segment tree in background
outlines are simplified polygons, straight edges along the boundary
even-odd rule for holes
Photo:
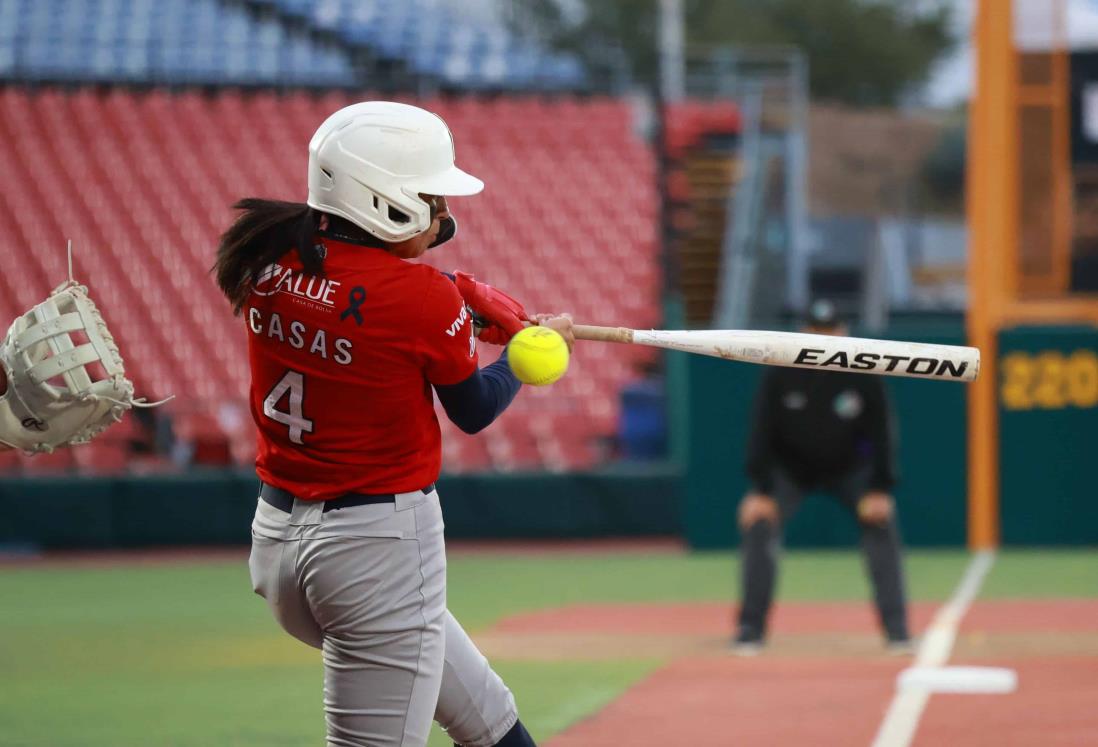
[[[808,57],[812,97],[863,106],[896,104],[916,86],[927,79],[932,64],[952,45],[950,29],[951,6],[944,0],[683,0],[687,46],[750,45],[793,45],[802,49]],[[658,80],[658,0],[517,0],[516,23],[537,29],[554,47],[577,54],[595,75],[613,76],[625,61],[635,82],[651,87]]]
[[[940,139],[923,164],[921,172],[920,197],[924,209],[930,212],[951,213],[961,217],[964,212],[966,157],[967,112],[956,112],[953,120],[942,133]]]

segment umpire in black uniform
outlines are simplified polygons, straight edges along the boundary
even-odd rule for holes
[[[734,645],[736,652],[747,655],[757,653],[765,641],[767,618],[772,601],[783,525],[791,518],[807,492],[824,491],[839,501],[860,524],[861,544],[873,588],[879,619],[890,651],[910,653],[900,542],[891,490],[896,480],[894,427],[884,385],[879,377],[856,373],[775,367],[766,369],[756,399],[746,467],[753,486],[739,505],[738,520],[742,537],[741,605]],[[818,301],[811,306],[805,331],[818,334],[846,334],[831,302]]]

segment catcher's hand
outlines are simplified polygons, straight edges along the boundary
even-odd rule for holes
[[[498,289],[484,283],[477,282],[472,275],[456,271],[453,276],[457,289],[474,314],[474,322],[479,328],[478,339],[491,344],[504,345],[529,322],[534,321],[518,301]]]
[[[88,442],[110,425],[120,420],[126,410],[146,403],[134,400],[134,386],[126,377],[120,353],[102,317],[84,287],[71,280],[53,291],[50,296],[12,323],[0,348],[0,357],[6,380],[6,389],[0,397],[0,443],[32,453],[49,452],[60,446]],[[95,381],[89,367],[99,363],[105,376]]]

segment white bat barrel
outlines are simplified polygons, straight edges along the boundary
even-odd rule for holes
[[[980,354],[978,349],[970,347],[916,343],[849,337],[784,332],[724,330],[669,331],[659,330],[633,331],[633,343],[753,363],[830,370],[967,382],[975,380],[979,372]]]

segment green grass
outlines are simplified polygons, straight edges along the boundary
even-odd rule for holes
[[[0,745],[6,747],[158,747],[322,745],[320,655],[282,633],[250,589],[245,562],[117,568],[0,569]],[[731,553],[641,554],[454,555],[450,562],[450,607],[471,631],[483,628],[507,614],[574,603],[713,600],[732,602],[737,570]],[[524,721],[541,740],[600,707],[661,663],[649,659],[611,662],[494,662],[518,698]],[[983,597],[1094,596],[1095,551],[1004,552],[985,586]],[[781,600],[865,600],[867,592],[858,554],[793,552],[782,562]],[[913,599],[944,600],[958,581],[968,557],[960,551],[910,553],[907,567]],[[431,745],[447,745],[444,736],[436,733]]]
[[[631,660],[614,662],[585,662],[571,661],[549,662],[526,662],[502,661],[493,663],[495,669],[514,692],[524,724],[535,738],[543,739],[562,730],[582,718],[599,710],[632,684],[658,667],[662,662],[655,660]],[[437,727],[430,743],[432,747],[452,744]]]
[[[981,598],[1024,598],[1091,597],[1098,596],[1098,547],[1087,550],[1035,549],[1029,550],[1011,550],[1000,554],[991,573],[983,585]]]

